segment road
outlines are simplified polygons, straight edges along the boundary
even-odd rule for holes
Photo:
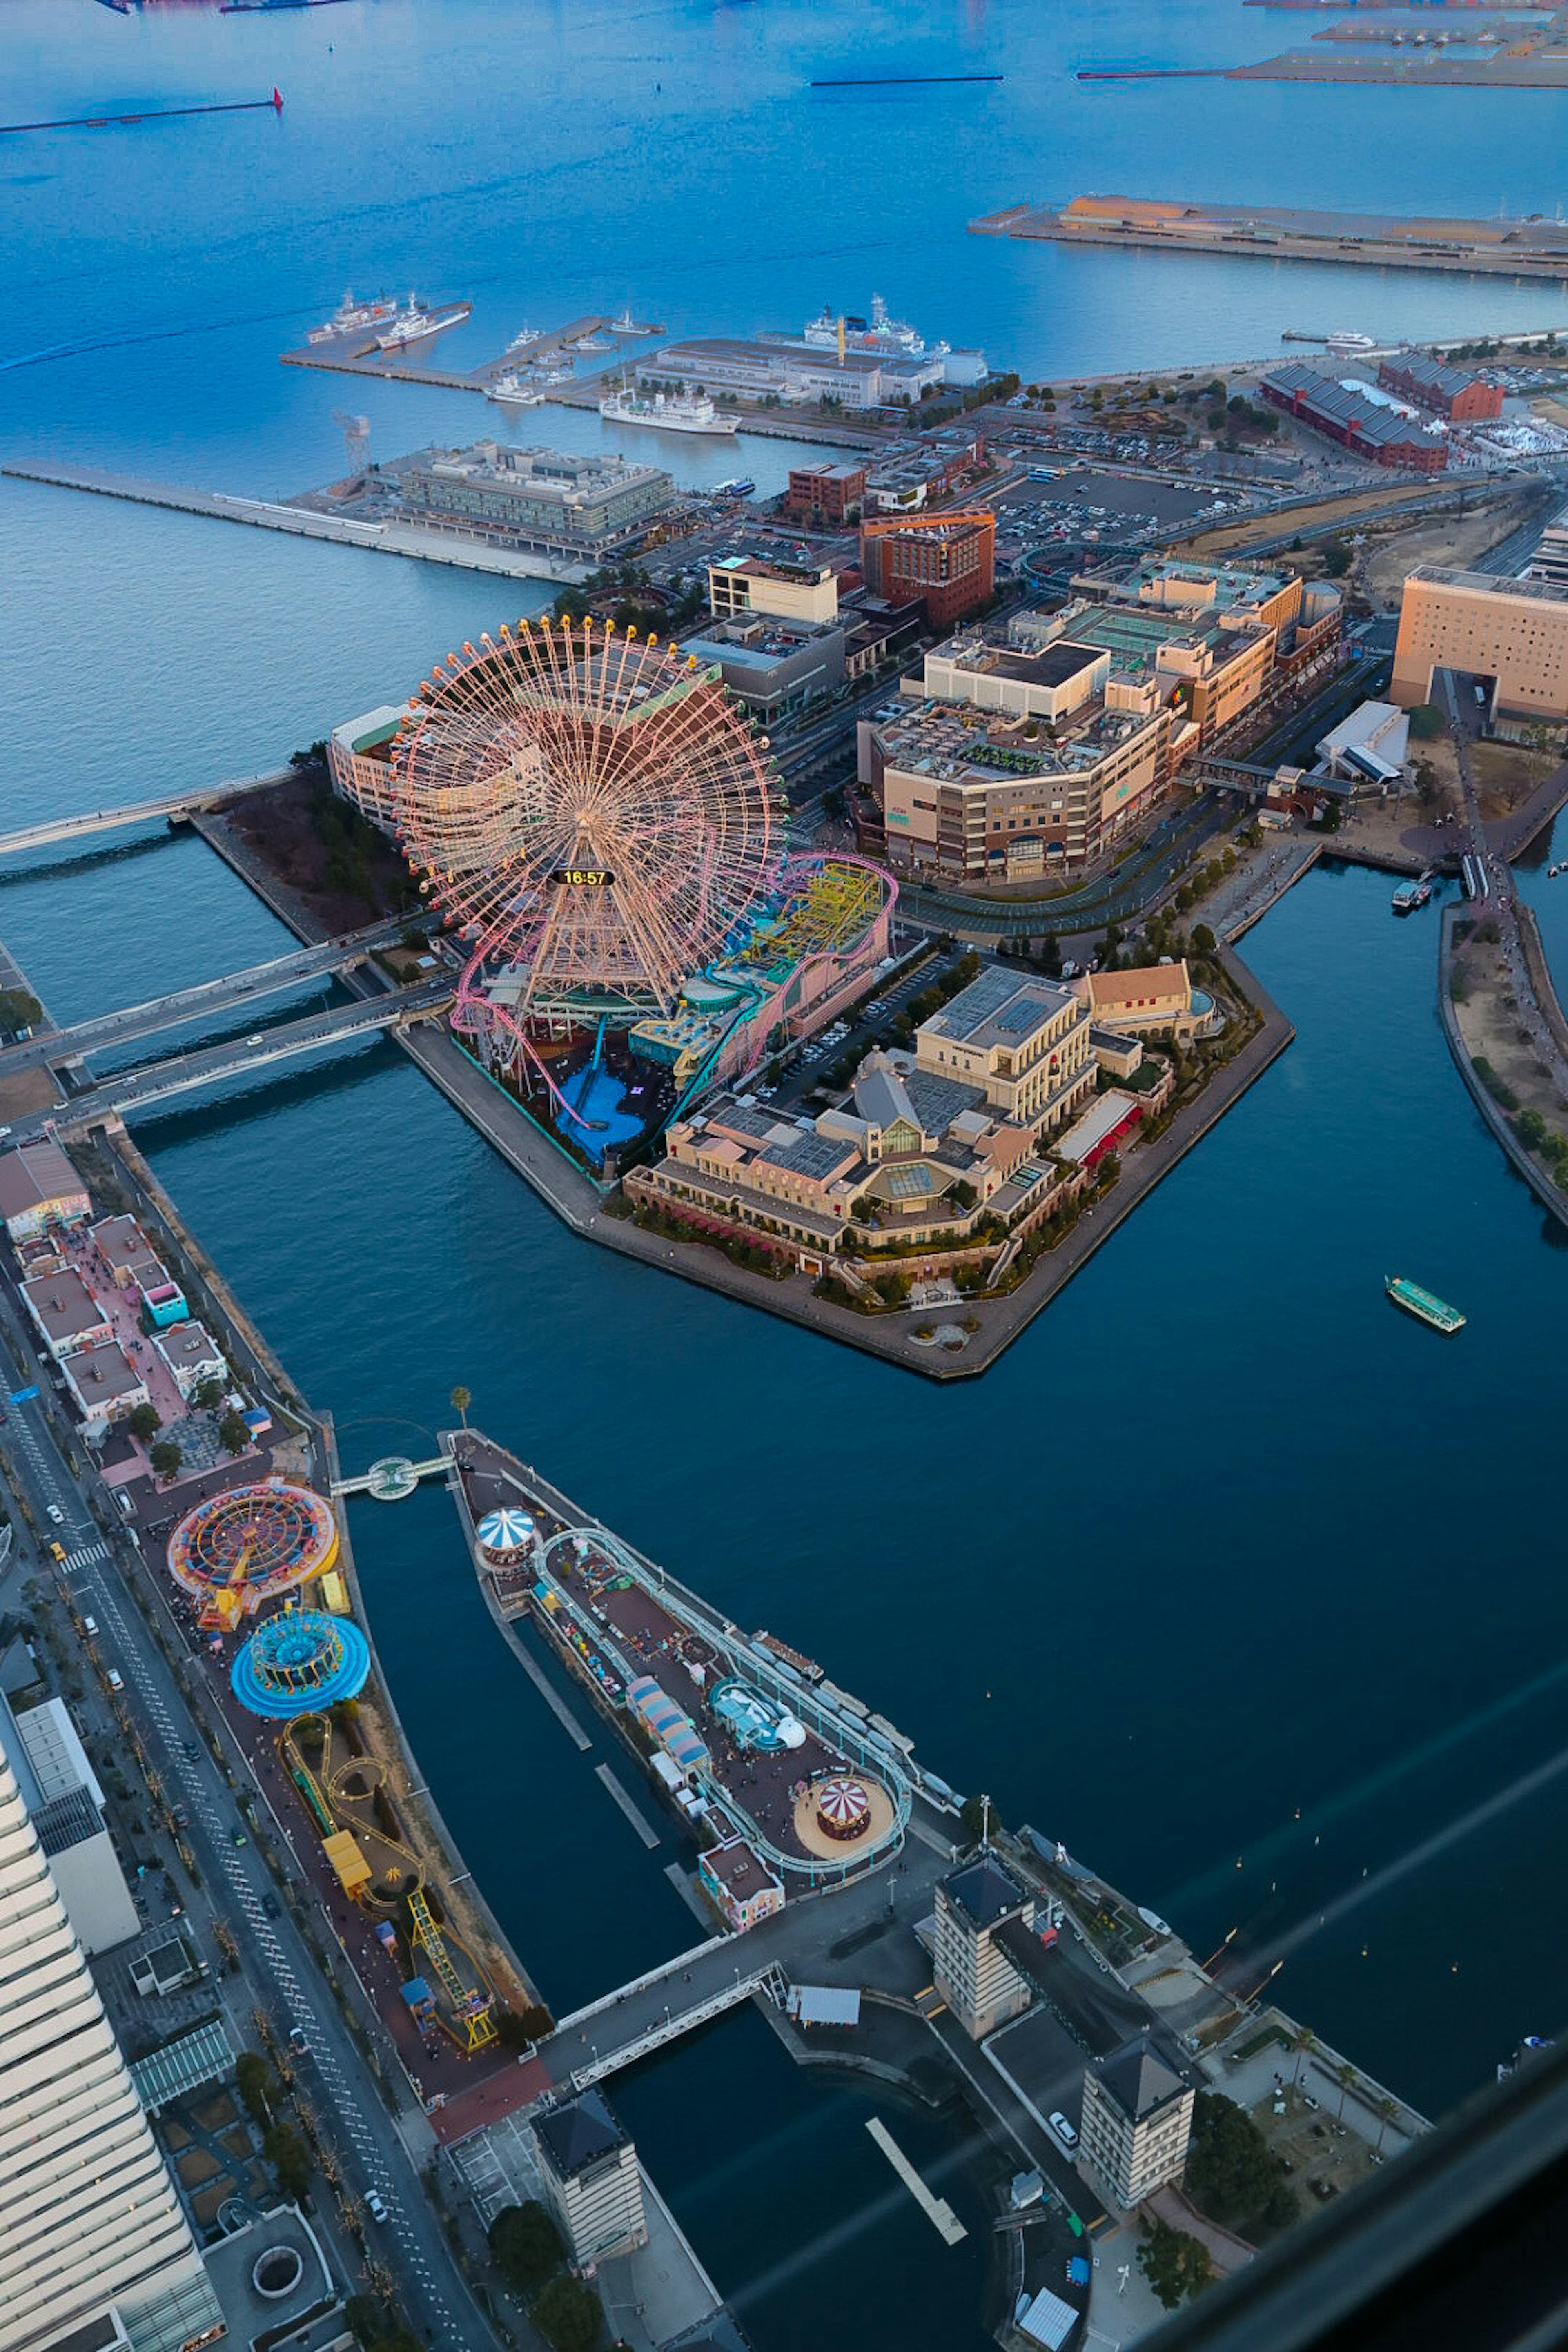
[[[129,1538],[106,1539],[53,1434],[41,1398],[10,1406],[5,1446],[39,1528],[51,1529],[67,1552],[64,1573],[74,1599],[98,1619],[100,1654],[122,1675],[129,1700],[168,1790],[178,1791],[191,1816],[188,1835],[204,1883],[188,1903],[193,1920],[210,1919],[219,1895],[241,1914],[244,1982],[272,2018],[280,2039],[298,2026],[310,2048],[301,2070],[305,2086],[337,2145],[347,2181],[361,2199],[373,2189],[385,2200],[389,2219],[379,2233],[372,2224],[373,2253],[395,2268],[405,2311],[432,2343],[465,2352],[489,2340],[420,2185],[410,2152],[365,2073],[359,2053],[287,1906],[273,1919],[265,1906],[274,1885],[254,1842],[236,1847],[237,1801],[200,1733],[204,1728],[129,1595],[119,1549]],[[0,1328],[16,1343],[34,1379],[47,1381],[28,1346],[7,1270],[0,1289]],[[256,1789],[245,1759],[216,1709],[210,1719],[243,1791]],[[360,2010],[363,2023],[386,2046],[370,2012]],[[361,2010],[352,1976],[343,1979],[352,2006]],[[181,1647],[184,1640],[171,1614],[165,1627]]]
[[[445,976],[341,1006],[321,1009],[292,1022],[279,1023],[247,1038],[197,1049],[111,1076],[70,1099],[68,1105],[16,1119],[10,1133],[17,1141],[27,1140],[61,1123],[86,1123],[124,1114],[187,1091],[218,1082],[434,1011],[452,995],[451,976]]]
[[[230,1009],[249,999],[258,1002],[302,982],[340,971],[363,959],[376,947],[393,944],[405,929],[404,919],[396,918],[323,946],[305,949],[198,985],[61,1029],[52,1029],[0,1050],[0,1077],[43,1063],[54,1066],[110,1049]]]

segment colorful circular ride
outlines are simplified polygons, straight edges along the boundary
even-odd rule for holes
[[[353,1621],[287,1606],[259,1627],[240,1648],[230,1674],[235,1697],[251,1713],[269,1720],[285,1721],[357,1696],[368,1677],[370,1663],[367,1639]]]
[[[837,1843],[851,1843],[865,1836],[870,1825],[871,1806],[868,1790],[858,1780],[841,1778],[820,1782],[816,1790],[816,1824],[823,1835]]]
[[[765,745],[710,668],[657,639],[587,621],[521,623],[448,656],[417,688],[392,753],[391,796],[398,838],[425,890],[473,947],[453,1017],[458,1029],[525,1043],[538,1026],[626,1022],[675,1012],[684,980],[742,941],[773,889],[782,851]]]
[[[230,1631],[245,1617],[331,1567],[338,1551],[338,1533],[330,1501],[311,1489],[272,1478],[221,1492],[196,1505],[174,1528],[166,1551],[173,1580],[198,1603],[200,1622],[207,1631]]]
[[[476,1531],[478,1543],[488,1562],[498,1565],[511,1565],[526,1557],[534,1546],[537,1533],[536,1522],[531,1514],[510,1506],[500,1506],[481,1517]]]

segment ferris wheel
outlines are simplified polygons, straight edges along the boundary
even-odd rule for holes
[[[392,752],[392,807],[399,840],[425,890],[474,946],[463,994],[503,973],[510,1021],[672,1012],[684,980],[743,940],[772,898],[783,856],[766,748],[711,670],[674,646],[587,621],[521,623],[448,656],[418,688]]]

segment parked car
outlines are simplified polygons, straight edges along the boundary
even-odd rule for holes
[[[124,1688],[123,1679],[117,1670],[110,1668],[107,1674],[107,1680],[110,1690],[117,1694],[122,1692]]]
[[[268,1917],[276,1918],[281,1915],[281,1906],[276,1895],[268,1889],[261,1896],[262,1909]]]
[[[1079,2137],[1077,2129],[1061,2111],[1053,2111],[1048,2117],[1049,2127],[1069,2154],[1077,2147]]]

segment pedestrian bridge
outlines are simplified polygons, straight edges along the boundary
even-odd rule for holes
[[[0,1050],[0,1077],[25,1067],[47,1065],[58,1067],[203,1018],[217,1016],[252,1000],[258,1002],[309,980],[348,971],[366,960],[375,948],[392,944],[405,927],[400,917],[314,948],[300,950],[213,981],[49,1032]]]
[[[0,856],[7,856],[160,820],[176,820],[220,803],[288,782],[295,772],[285,768],[121,807],[56,818],[0,833]]]
[[[633,2030],[619,2038],[611,2032],[603,2046],[592,2045],[588,2054],[571,2066],[568,2079],[571,2091],[579,2092],[660,2049],[762,1991],[782,2011],[787,2003],[789,1984],[777,1962],[749,1969],[737,1969],[727,1977],[708,1977],[700,1990],[683,2004],[671,2001],[649,2012],[646,1999],[631,2004],[636,2020]],[[571,2029],[571,2021],[537,2052],[549,2066],[552,2049]],[[615,1995],[604,2022],[614,2025]]]

